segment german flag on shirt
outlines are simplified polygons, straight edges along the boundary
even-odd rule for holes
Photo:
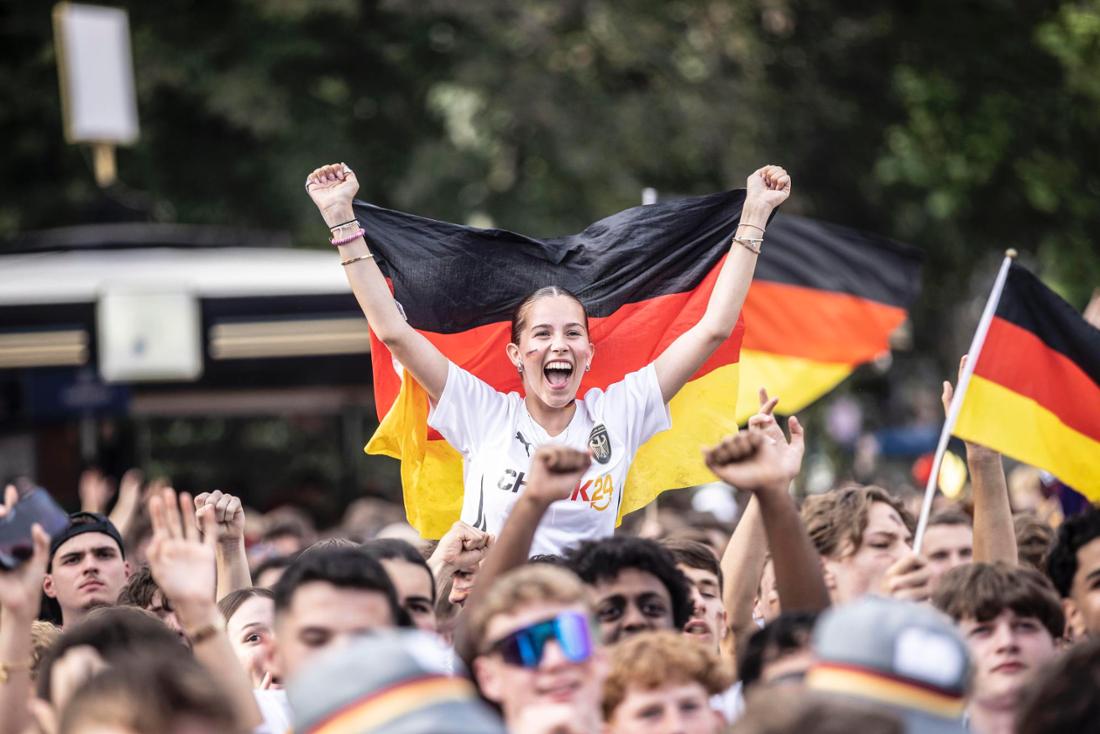
[[[1015,459],[1049,471],[1066,484],[1096,501],[1100,501],[1100,330],[1087,323],[1082,316],[1023,267],[1011,263],[1000,299],[975,365],[954,430],[958,437],[989,447]]]
[[[513,309],[527,295],[545,285],[559,285],[575,293],[587,306],[596,356],[579,392],[609,385],[649,363],[702,316],[740,216],[743,189],[631,208],[595,223],[577,235],[541,240],[498,229],[483,230],[445,223],[356,202],[357,217],[409,323],[435,344],[449,359],[502,392],[522,391],[520,378],[505,355]],[[754,342],[762,366],[752,374],[753,407],[757,385],[779,385],[786,407],[807,403],[832,387],[857,364],[886,349],[886,336],[902,319],[917,285],[915,258],[898,246],[859,236],[848,245],[836,240],[852,233],[803,220],[777,218],[770,226],[757,273],[772,272],[770,280],[753,284],[744,313],[752,321],[760,311],[763,333]],[[440,537],[460,514],[463,488],[461,456],[427,425],[427,394],[396,364],[385,346],[372,337],[375,394],[380,424],[365,451],[399,458],[408,521],[425,537]],[[626,482],[619,516],[645,506],[663,490],[695,485],[713,479],[701,461],[700,448],[737,429],[738,361],[746,329],[740,320],[734,332],[670,402],[673,429],[655,436],[638,451]],[[831,253],[844,253],[849,264],[843,275],[830,275]],[[796,380],[781,383],[773,371],[797,371]],[[780,317],[779,310],[798,309],[799,316]],[[893,277],[875,285],[884,271]]]

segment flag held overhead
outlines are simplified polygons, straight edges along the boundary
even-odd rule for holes
[[[559,285],[579,295],[588,310],[590,336],[600,355],[584,378],[580,393],[592,387],[605,388],[654,360],[677,337],[698,322],[704,312],[740,216],[745,191],[739,190],[637,207],[620,212],[568,237],[539,240],[503,230],[482,230],[427,219],[356,202],[356,213],[374,253],[410,323],[456,364],[502,392],[522,391],[521,379],[505,357],[513,308],[528,294],[547,285]],[[427,425],[427,394],[409,377],[402,378],[383,344],[375,338],[372,343],[376,400],[381,423],[366,450],[400,459],[407,518],[425,536],[441,535],[460,514],[462,499],[462,457]],[[636,453],[619,508],[620,515],[644,506],[663,490],[706,482],[711,477],[702,462],[698,448],[736,429],[737,362],[744,325],[740,324],[669,404],[674,428],[653,438]]]
[[[553,284],[573,291],[587,306],[591,339],[599,353],[580,389],[604,388],[656,359],[669,344],[701,319],[729,248],[746,193],[740,190],[672,200],[627,209],[593,224],[577,235],[540,240],[504,230],[484,230],[441,222],[356,202],[356,215],[408,321],[453,362],[501,392],[522,391],[521,377],[504,357],[514,305],[539,288]],[[772,221],[743,312],[745,319],[669,403],[673,429],[656,435],[638,450],[624,489],[619,516],[646,505],[662,491],[711,481],[698,447],[718,441],[752,412],[753,399],[737,412],[742,341],[754,366],[749,392],[765,384],[795,411],[831,389],[858,365],[888,350],[888,336],[903,320],[919,284],[919,256],[909,247],[842,228],[795,217],[778,216]],[[428,400],[423,390],[395,364],[383,343],[372,340],[376,401],[381,425],[365,450],[400,459],[407,518],[424,536],[439,537],[460,514],[463,482],[461,455],[427,426]]]

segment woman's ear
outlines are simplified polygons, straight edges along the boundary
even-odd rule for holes
[[[518,370],[521,370],[522,364],[522,359],[518,345],[512,343],[506,344],[506,353],[509,359]]]

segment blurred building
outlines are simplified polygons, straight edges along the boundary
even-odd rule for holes
[[[206,227],[129,223],[75,227],[25,234],[0,252],[0,478],[25,473],[70,500],[81,467],[93,463],[116,476],[133,464],[171,475],[178,488],[200,491],[218,486],[243,493],[252,504],[278,503],[280,494],[305,491],[349,496],[365,490],[386,491],[387,471],[376,477],[360,449],[374,426],[368,328],[332,252],[291,249],[285,234]]]

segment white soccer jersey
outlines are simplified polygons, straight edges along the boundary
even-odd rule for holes
[[[428,423],[464,456],[464,496],[461,516],[464,521],[496,536],[525,486],[533,450],[544,444],[566,445],[582,451],[591,447],[595,459],[569,499],[553,503],[536,532],[531,554],[559,554],[567,547],[581,540],[605,537],[613,534],[628,470],[638,448],[651,436],[670,427],[671,420],[652,364],[603,389],[592,388],[576,401],[577,410],[566,430],[553,438],[528,414],[523,397],[516,392],[502,393],[451,362],[442,396],[430,411]]]

